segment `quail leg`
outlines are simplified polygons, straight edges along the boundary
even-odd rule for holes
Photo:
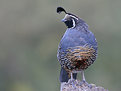
[[[74,82],[73,73],[71,73],[71,77],[68,82],[69,83],[73,83]]]
[[[75,83],[75,79],[73,77],[73,73],[71,73],[71,77],[68,82],[70,85],[71,83],[73,87],[76,88]]]
[[[73,73],[71,73],[71,80],[74,81],[73,77]]]
[[[88,82],[86,82],[84,74],[84,70],[82,70],[81,73],[82,79],[80,83],[80,86],[84,84],[85,85],[89,87],[89,88],[93,88],[92,87]]]

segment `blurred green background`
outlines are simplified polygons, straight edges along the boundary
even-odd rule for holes
[[[97,85],[102,86],[109,89],[109,91],[121,91],[121,0],[0,0],[0,91],[59,91],[59,85],[60,87],[59,79],[60,65],[56,58],[57,50],[58,45],[61,38],[67,27],[60,21],[64,16],[64,14],[58,15],[56,11],[57,6],[62,6],[69,12],[71,12],[77,15],[86,21],[92,31],[95,35],[97,39],[99,48],[97,61],[85,71],[86,78],[89,83],[93,83]],[[78,79],[81,78],[79,74]]]

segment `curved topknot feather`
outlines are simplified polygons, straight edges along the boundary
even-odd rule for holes
[[[60,7],[57,7],[57,13],[61,14],[59,13],[63,12],[67,13],[64,8]]]

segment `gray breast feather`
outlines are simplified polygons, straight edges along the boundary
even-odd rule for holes
[[[94,47],[97,47],[97,43],[94,35],[91,31],[86,32],[82,32],[78,30],[68,29],[67,29],[63,37],[62,38],[59,46],[63,49],[65,49],[69,47],[82,46],[84,46],[86,44],[87,46],[87,44]]]

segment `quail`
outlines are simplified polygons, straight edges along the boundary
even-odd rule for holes
[[[60,78],[60,82],[68,82],[69,79],[73,79],[72,80],[77,78],[77,73],[79,73],[80,71],[82,78],[82,82],[86,82],[84,74],[84,70],[86,69],[96,60],[97,56],[97,51],[98,47],[97,46],[97,42],[95,37],[93,33],[89,30],[88,26],[85,21],[80,18],[77,16],[71,13],[67,13],[64,8],[60,7],[57,7],[57,13],[65,12],[65,16],[63,20],[62,18],[62,22],[64,22],[67,27],[67,29],[62,38],[58,47],[57,57],[60,63],[61,67]]]

